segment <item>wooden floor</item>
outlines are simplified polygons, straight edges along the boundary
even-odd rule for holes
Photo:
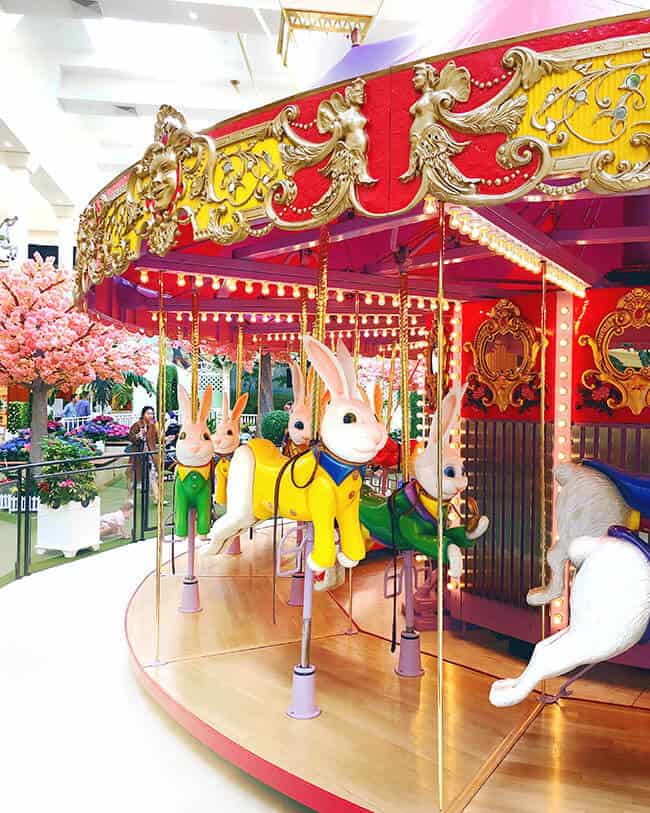
[[[278,625],[271,623],[270,533],[262,531],[239,557],[198,558],[203,612],[191,616],[177,613],[184,562],[179,558],[177,575],[162,578],[161,666],[153,666],[153,578],[146,579],[134,595],[127,612],[126,629],[135,665],[146,687],[177,720],[206,743],[264,781],[318,810],[400,813],[436,810],[435,731],[436,659],[424,654],[425,676],[414,679],[399,678],[393,671],[397,661],[384,637],[390,629],[390,604],[381,596],[381,564],[370,564],[355,573],[354,619],[364,632],[347,636],[348,620],[341,607],[346,591],[315,596],[312,662],[317,668],[317,698],[323,715],[311,721],[296,721],[284,715],[290,701],[292,668],[297,661],[302,610],[286,606],[288,580],[278,581]],[[475,640],[457,640],[446,634],[446,654],[460,662],[444,664],[446,808],[474,813],[541,813],[632,812],[650,809],[650,711],[570,700],[541,712],[502,761],[493,757],[503,740],[519,730],[537,707],[535,698],[512,709],[494,709],[486,699],[493,677],[517,673],[522,663]],[[638,698],[646,688],[632,680],[620,690]],[[435,634],[423,634],[423,650],[434,652]],[[470,658],[472,669],[459,665]]]

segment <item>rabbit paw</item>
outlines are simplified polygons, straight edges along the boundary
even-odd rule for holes
[[[356,567],[360,561],[351,559],[345,555],[342,551],[339,551],[337,555],[338,562],[345,568],[349,568]]]
[[[450,544],[447,549],[447,553],[449,564],[448,575],[453,579],[460,579],[463,572],[463,557],[460,548],[454,544]]]
[[[489,526],[489,518],[483,514],[479,519],[476,528],[471,532],[467,532],[467,538],[471,540],[477,539],[483,535],[487,530]]]

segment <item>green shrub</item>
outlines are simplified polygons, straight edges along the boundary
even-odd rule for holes
[[[261,424],[261,433],[262,437],[271,441],[277,446],[281,444],[288,425],[289,416],[287,411],[281,410],[274,410],[263,417]]]
[[[14,433],[21,429],[28,428],[31,422],[31,408],[29,402],[12,401],[8,403],[8,431]]]
[[[72,501],[79,501],[86,507],[98,494],[93,466],[89,459],[97,454],[95,448],[88,442],[74,439],[49,438],[42,440],[43,461],[64,461],[66,462],[42,466],[38,483],[38,494],[42,503],[57,508]]]

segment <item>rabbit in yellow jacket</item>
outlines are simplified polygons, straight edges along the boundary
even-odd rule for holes
[[[233,454],[240,444],[240,418],[248,401],[248,393],[244,393],[236,401],[231,413],[226,399],[224,398],[222,419],[215,432],[212,436],[212,441],[216,459],[215,472],[215,492],[214,497],[216,503],[222,505],[226,504],[227,492],[226,488],[230,464]]]
[[[290,519],[313,522],[314,546],[308,561],[309,568],[318,573],[334,565],[336,558],[334,524],[338,524],[340,539],[339,563],[346,567],[352,567],[365,557],[365,543],[359,521],[359,495],[364,467],[386,443],[387,432],[358,390],[353,361],[345,345],[340,341],[336,355],[318,341],[306,335],[303,339],[308,358],[329,390],[331,399],[324,412],[321,425],[322,444],[291,462],[269,441],[257,439],[239,447],[232,456],[227,484],[227,511],[214,525],[211,532],[211,543],[204,553],[218,553],[227,539],[274,514],[276,487],[278,482],[278,515]]]

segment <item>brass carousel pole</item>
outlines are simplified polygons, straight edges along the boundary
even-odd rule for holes
[[[164,536],[164,480],[165,446],[164,418],[166,406],[166,339],[164,305],[164,273],[160,270],[158,275],[159,287],[159,299],[158,318],[159,336],[158,409],[159,432],[157,456],[157,467],[158,489],[156,563],[155,586],[155,663],[160,663],[160,615],[161,593],[161,576]]]
[[[307,334],[308,328],[308,302],[306,294],[303,291],[301,295],[300,329],[300,339],[299,362],[303,376],[306,381],[307,367],[307,360],[304,345],[302,341],[302,337]]]
[[[408,387],[408,356],[409,352],[408,333],[408,258],[402,258],[399,264],[399,331],[401,396],[402,418],[402,447],[401,464],[402,478],[404,483],[408,482],[410,469],[410,425]]]
[[[243,328],[240,324],[238,328],[237,337],[237,349],[236,362],[237,366],[236,377],[236,400],[241,394],[243,358]],[[260,365],[261,363],[261,355],[260,357]]]
[[[355,292],[354,309],[354,342],[353,357],[355,373],[358,375],[359,356],[360,347],[359,310],[359,291]],[[353,568],[348,568],[348,628],[345,634],[356,634],[357,630],[353,622]]]
[[[199,296],[198,291],[193,290],[191,300],[192,316],[191,329],[191,393],[192,415],[192,421],[196,423],[198,412],[198,379],[199,357]]]
[[[444,718],[443,669],[444,601],[443,556],[444,549],[443,484],[443,420],[442,411],[443,389],[443,366],[441,361],[444,357],[444,324],[443,320],[444,306],[444,270],[445,214],[444,202],[439,201],[439,248],[437,298],[437,328],[438,368],[436,394],[436,413],[438,445],[437,450],[437,498],[438,508],[437,535],[437,695],[436,712],[437,734],[437,772],[438,806],[441,813],[444,809]]]
[[[540,550],[541,584],[546,584],[546,510],[545,435],[546,381],[546,344],[547,322],[547,304],[546,299],[547,291],[546,268],[546,259],[542,259],[540,264],[542,288],[541,293],[540,322],[541,343],[540,350],[540,405],[539,434],[539,459],[540,505],[539,517],[540,527]],[[544,640],[546,636],[546,611],[545,606],[541,604],[541,639]],[[546,684],[542,683],[542,693]]]
[[[307,563],[304,569],[304,587],[301,638],[299,663],[294,667],[291,702],[287,713],[293,718],[306,719],[318,716],[321,712],[316,703],[315,682],[316,669],[311,663],[310,651],[311,639],[313,593],[313,572]],[[328,286],[328,268],[329,228],[325,225],[320,228],[319,247],[319,268],[316,301],[316,316],[313,328],[313,337],[322,342],[325,338],[325,332]],[[317,441],[320,421],[320,376],[314,375],[312,413],[312,441]],[[304,548],[304,561],[307,562],[313,546],[313,528],[307,527]]]

